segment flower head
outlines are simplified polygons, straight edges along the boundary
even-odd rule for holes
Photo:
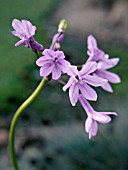
[[[55,80],[59,79],[62,73],[66,73],[67,71],[68,65],[70,65],[70,63],[64,59],[65,57],[64,53],[61,51],[54,51],[50,49],[46,49],[43,51],[43,55],[45,56],[40,57],[36,62],[37,65],[41,67],[40,70],[40,76],[46,77],[47,76],[51,74],[52,74],[52,79]]]
[[[31,24],[30,21],[26,20],[18,21],[20,20],[15,19],[12,21],[12,25],[15,30],[13,31],[12,32],[13,35],[19,37],[21,40],[14,45],[17,46],[24,44],[26,46],[24,47],[31,48],[32,48],[33,52],[34,50],[43,51],[43,49],[44,49],[42,45],[41,45],[37,42],[35,40],[33,36],[35,35],[36,27]]]
[[[97,94],[89,85],[96,87],[100,86],[107,82],[107,80],[100,78],[96,76],[90,75],[90,73],[92,73],[97,69],[97,65],[96,62],[92,62],[90,61],[83,65],[83,66],[81,70],[79,71],[77,70],[77,66],[69,66],[67,74],[71,76],[68,82],[67,83],[63,88],[64,92],[65,91],[69,88],[69,97],[72,105],[75,106],[78,100],[79,94],[81,93],[87,100],[91,100],[96,101],[97,99]]]
[[[95,111],[85,98],[81,95],[79,96],[79,100],[81,104],[86,112],[88,117],[85,123],[85,129],[88,134],[89,134],[89,138],[93,137],[91,136],[96,136],[98,130],[98,126],[97,122],[102,124],[106,124],[110,122],[111,121],[111,117],[108,115],[117,115],[117,113],[113,112],[99,112]]]

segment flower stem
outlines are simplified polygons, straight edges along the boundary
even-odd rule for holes
[[[13,164],[14,170],[18,170],[19,169],[18,166],[16,158],[15,148],[14,145],[15,137],[15,133],[16,125],[20,117],[22,112],[30,105],[39,94],[42,89],[45,85],[48,80],[48,78],[43,78],[42,80],[35,90],[25,102],[19,107],[14,116],[11,123],[10,132],[9,141],[10,153],[12,164]]]

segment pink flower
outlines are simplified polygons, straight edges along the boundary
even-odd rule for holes
[[[98,130],[98,126],[97,122],[101,123],[102,124],[106,124],[110,122],[111,121],[111,117],[108,115],[117,115],[117,113],[113,112],[98,112],[94,110],[85,98],[81,95],[79,96],[79,100],[81,104],[86,112],[88,117],[85,123],[85,129],[88,134],[89,134],[89,138],[93,137],[91,136],[96,136]]]
[[[72,105],[75,106],[78,100],[79,94],[81,93],[87,100],[91,100],[96,101],[97,99],[97,94],[89,85],[96,87],[100,86],[107,82],[107,80],[100,78],[96,76],[90,75],[90,73],[92,73],[97,69],[97,65],[96,62],[92,62],[90,61],[85,64],[80,71],[77,70],[77,66],[69,66],[67,73],[67,74],[71,76],[69,80],[65,86],[64,85],[63,90],[66,91],[69,87],[69,97]]]
[[[54,51],[50,49],[45,49],[42,54],[45,56],[40,57],[36,62],[37,65],[41,67],[40,70],[40,76],[46,77],[51,74],[52,74],[52,79],[55,80],[59,79],[62,73],[66,73],[67,71],[67,69],[70,64],[69,62],[64,59],[65,57],[64,53],[61,51]]]
[[[33,51],[37,50],[39,51],[43,51],[44,47],[43,49],[43,46],[36,41],[35,40],[33,36],[35,35],[36,27],[31,24],[30,21],[26,20],[18,21],[20,20],[15,19],[12,21],[12,25],[15,30],[13,31],[12,32],[13,35],[19,37],[21,40],[14,45],[17,46],[24,44],[26,48],[32,48]]]

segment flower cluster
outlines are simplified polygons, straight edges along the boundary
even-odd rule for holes
[[[87,53],[89,57],[87,61],[83,65],[82,63],[81,67],[79,71],[77,66],[73,65],[68,61],[66,59],[64,52],[60,50],[60,45],[64,38],[64,34],[66,27],[62,22],[59,26],[58,32],[53,36],[52,43],[50,49],[44,49],[44,47],[34,40],[34,36],[36,29],[36,27],[32,25],[29,21],[25,20],[20,21],[14,18],[12,25],[15,30],[16,31],[12,31],[12,34],[22,39],[14,45],[17,46],[23,44],[28,48],[30,48],[34,51],[36,50],[42,52],[42,56],[37,59],[36,63],[40,68],[40,77],[48,77],[49,79],[58,80],[64,75],[66,74],[69,78],[68,82],[63,86],[63,91],[69,90],[69,98],[73,107],[79,101],[87,114],[87,119],[85,123],[85,131],[89,134],[89,138],[96,135],[98,130],[98,126],[97,123],[105,124],[111,121],[110,115],[118,115],[114,112],[98,112],[94,110],[88,101],[97,101],[97,92],[91,87],[101,87],[105,90],[109,92],[114,92],[110,84],[111,83],[119,83],[120,79],[118,75],[107,70],[112,68],[118,64],[120,58],[109,58],[109,55],[100,49],[98,47],[96,39],[91,35],[88,36],[87,42],[87,46],[88,50]]]

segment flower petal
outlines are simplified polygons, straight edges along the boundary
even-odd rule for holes
[[[75,80],[72,76],[68,81],[66,85],[63,87],[63,91],[66,91],[74,82],[75,84]]]
[[[12,21],[12,25],[15,30],[20,33],[25,33],[25,29],[21,21],[20,21],[16,19],[15,19]]]
[[[98,126],[96,121],[93,120],[93,122],[91,128],[91,132],[92,136],[96,136],[98,130]]]
[[[111,120],[111,118],[110,117],[106,115],[101,112],[95,112],[97,113],[93,114],[93,119],[103,124],[109,123]]]
[[[89,35],[87,39],[88,50],[91,51],[93,51],[96,47],[97,49],[97,42],[95,38],[91,35]]]
[[[56,55],[58,59],[62,59],[66,57],[65,56],[63,52],[64,51],[56,51],[55,54]]]
[[[55,52],[53,50],[49,49],[45,49],[42,54],[48,58],[46,59],[50,59],[54,60],[55,58]]]
[[[24,34],[22,33],[20,33],[16,31],[11,31],[11,33],[15,36],[19,37],[20,39],[24,39]]]
[[[83,65],[83,66],[81,71],[79,71],[79,75],[82,77],[84,77],[84,76],[93,72],[97,69],[97,63],[95,62],[89,61],[87,62]]]
[[[88,85],[84,83],[85,84],[79,84],[79,88],[83,96],[88,100],[96,101],[97,99],[97,93]]]
[[[35,35],[36,27],[35,26],[31,26],[33,25],[29,22],[31,21],[26,20],[22,20],[22,22],[26,30],[26,33],[29,33],[29,36],[31,36]]]
[[[64,59],[61,59],[57,61],[58,68],[59,67],[62,71],[63,73],[67,73],[68,71],[68,65],[69,67],[70,63]]]
[[[99,77],[90,75],[86,75],[83,80],[85,82],[91,85],[96,87],[104,85],[107,81],[107,80]]]
[[[109,82],[114,83],[119,83],[121,81],[119,76],[117,74],[104,70],[96,70],[96,74],[100,77],[107,79]]]
[[[61,75],[61,71],[58,67],[57,64],[55,64],[53,69],[52,72],[52,79],[55,80],[59,79]]]
[[[21,45],[25,43],[25,40],[22,40],[18,41],[15,45],[16,47]]]
[[[77,66],[69,65],[68,67],[67,74],[73,77],[77,76],[78,74]]]
[[[87,133],[88,133],[92,125],[92,118],[93,117],[89,116],[88,117],[86,120],[85,125],[85,129]]]
[[[75,106],[78,100],[79,91],[77,83],[75,83],[71,85],[69,89],[69,96],[72,106]]]
[[[45,56],[42,56],[44,57],[39,57],[41,58],[37,59],[36,64],[41,67],[41,66],[46,65],[44,64],[51,62],[49,63],[53,62]]]
[[[102,70],[109,69],[115,67],[118,63],[119,62],[119,58],[113,58],[108,60],[110,61],[108,62],[102,61],[98,62],[98,66],[97,64],[98,69],[104,69]]]
[[[52,72],[54,66],[53,63],[49,63],[51,62],[48,63],[44,65],[42,65],[44,66],[40,68],[40,76],[46,77],[47,76]]]
[[[104,84],[101,86],[105,91],[112,93],[113,91],[113,90],[110,84],[108,82]]]

